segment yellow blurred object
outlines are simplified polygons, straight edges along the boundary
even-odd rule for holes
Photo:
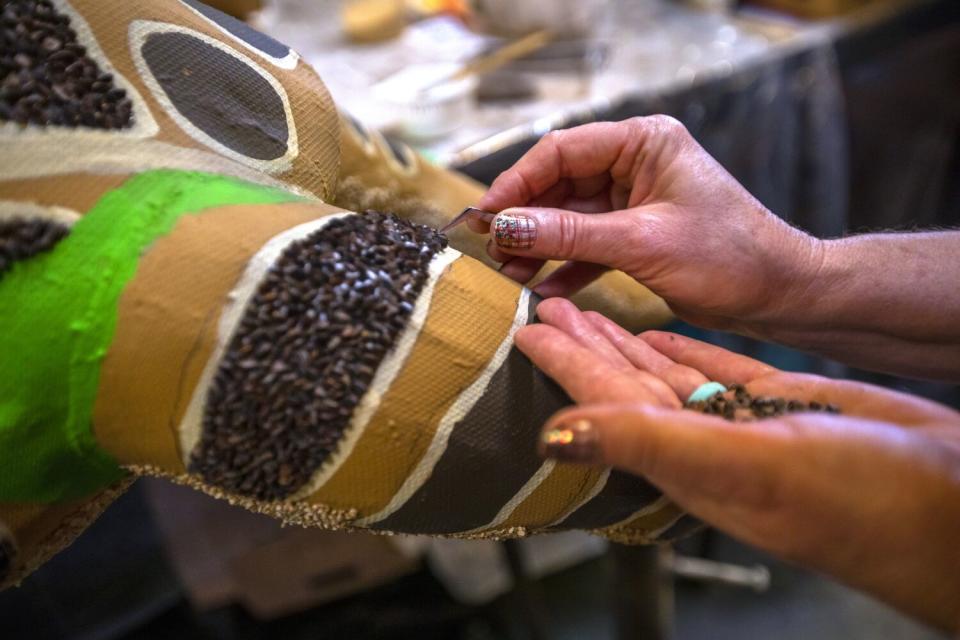
[[[467,0],[407,0],[408,7],[417,12],[425,15],[429,15],[441,13],[449,13],[461,16],[466,15],[468,11]]]
[[[512,42],[490,53],[471,60],[462,70],[453,76],[452,80],[457,80],[472,75],[479,75],[491,72],[516,59],[527,55],[541,48],[550,42],[552,36],[549,32],[541,30],[527,35]]]
[[[513,41],[489,53],[483,54],[469,61],[461,68],[451,75],[440,78],[425,86],[419,88],[420,94],[426,94],[429,90],[446,83],[456,82],[471,76],[477,76],[489,73],[516,59],[523,57],[541,48],[550,42],[552,35],[545,31],[538,31]]]
[[[370,43],[384,41],[395,37],[403,31],[406,25],[405,6],[403,0],[352,0],[343,5],[340,16],[343,29],[348,38],[356,42]]]
[[[806,18],[827,18],[837,16],[871,4],[877,4],[879,0],[748,0],[751,4],[785,12]]]
[[[205,3],[223,12],[242,20],[245,20],[249,14],[262,8],[262,4],[261,0],[205,0]]]

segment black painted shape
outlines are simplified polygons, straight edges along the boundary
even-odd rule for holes
[[[15,218],[7,220],[0,221],[0,277],[18,261],[28,259],[53,248],[55,244],[69,234],[69,228],[61,223],[49,220],[34,218]]]
[[[360,137],[366,142],[370,142],[370,137],[369,133],[363,125],[355,118],[351,115],[345,113],[344,115],[352,128],[357,134]]]
[[[593,529],[608,526],[624,520],[634,513],[653,502],[661,496],[661,492],[648,482],[642,478],[616,470],[612,470],[605,486],[598,494],[557,525],[556,529]]]
[[[254,48],[276,59],[282,59],[289,54],[290,48],[282,43],[258,31],[247,24],[206,4],[197,0],[180,0],[196,10],[205,17],[214,22],[228,32]]]
[[[287,151],[288,130],[283,101],[268,81],[247,64],[223,51],[191,35],[180,33],[155,33],[148,36],[142,47],[143,57],[157,81],[179,113],[199,129],[228,148],[251,158],[269,160],[282,157]]]
[[[571,400],[555,383],[534,367],[520,351],[513,347],[502,365],[493,376],[484,394],[463,419],[454,426],[446,449],[428,479],[400,509],[380,522],[370,525],[374,529],[414,533],[451,533],[469,530],[488,524],[544,463],[535,452],[538,434],[545,420],[556,411],[571,404]],[[531,296],[528,322],[533,322],[537,299]]]
[[[401,166],[408,168],[411,166],[411,157],[412,153],[407,146],[400,142],[395,140],[388,136],[384,136],[392,155]]]

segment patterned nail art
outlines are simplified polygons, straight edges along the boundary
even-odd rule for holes
[[[542,432],[540,442],[540,452],[544,457],[553,458],[561,461],[587,463],[599,461],[600,453],[599,441],[595,427],[589,420],[581,419],[566,423],[562,423]]]
[[[535,243],[537,234],[536,222],[532,217],[500,213],[496,219],[494,225],[494,238],[499,247],[526,249],[531,248]]]

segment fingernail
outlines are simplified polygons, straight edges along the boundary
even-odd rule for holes
[[[601,456],[599,440],[596,428],[590,420],[584,419],[578,419],[568,422],[562,422],[546,429],[541,434],[540,443],[540,452],[543,457],[551,458],[565,462],[588,463],[598,462]]]
[[[507,248],[528,249],[532,247],[536,240],[537,232],[535,219],[529,216],[502,212],[496,218],[494,222],[494,240],[500,247]]]

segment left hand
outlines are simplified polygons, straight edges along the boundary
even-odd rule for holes
[[[556,414],[545,427],[545,433],[569,426],[576,437],[570,445],[543,445],[543,454],[565,460],[610,465],[648,478],[684,509],[737,538],[792,561],[821,571],[945,629],[960,622],[960,552],[960,414],[936,403],[865,384],[780,371],[765,364],[689,338],[660,331],[633,336],[599,314],[581,312],[564,299],[544,301],[537,310],[544,324],[526,326],[516,334],[516,345],[582,405]],[[838,405],[844,414],[801,413],[750,422],[733,422],[681,409],[681,400],[706,380],[744,384],[753,395],[769,395]],[[651,402],[651,391],[659,387],[644,375],[642,393],[629,393],[629,380],[644,372],[672,389],[672,399],[661,390]]]

